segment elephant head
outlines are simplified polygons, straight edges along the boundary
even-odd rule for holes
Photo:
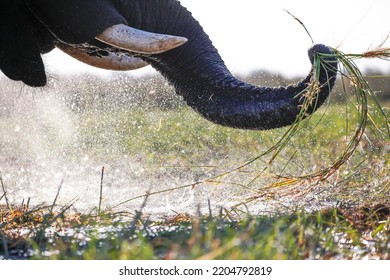
[[[189,11],[176,0],[3,0],[0,16],[0,68],[9,78],[22,81],[29,86],[44,86],[46,82],[46,75],[41,55],[57,47],[66,53],[84,62],[101,68],[119,70],[129,70],[150,64],[162,74],[174,87],[177,93],[182,96],[186,103],[207,119],[215,123],[236,128],[251,129],[271,129],[292,124],[296,119],[306,98],[309,85],[315,75],[319,82],[315,99],[307,112],[312,113],[326,100],[336,80],[338,63],[331,49],[323,45],[315,45],[309,51],[309,59],[314,66],[314,53],[323,53],[325,58],[320,67],[313,67],[308,76],[295,85],[277,88],[261,87],[248,84],[236,79],[227,68],[208,36]]]

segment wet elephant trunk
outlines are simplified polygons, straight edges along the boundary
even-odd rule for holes
[[[229,71],[209,38],[197,21],[192,17],[190,13],[176,1],[158,0],[135,0],[130,2],[116,1],[121,5],[130,3],[132,7],[124,8],[119,6],[118,11],[130,11],[124,15],[130,26],[152,32],[157,32],[186,37],[188,41],[185,45],[163,54],[146,56],[141,56],[160,72],[172,83],[176,90],[193,109],[212,122],[226,126],[247,129],[270,129],[290,125],[295,121],[304,101],[304,95],[313,77],[314,67],[308,76],[297,84],[292,86],[276,88],[258,87],[237,80]],[[308,111],[313,112],[326,100],[335,82],[337,69],[337,60],[329,56],[326,62],[326,66],[321,66],[318,74],[320,84],[314,104]],[[322,45],[316,45],[308,52],[312,65],[315,51],[329,55],[333,54],[331,49]],[[131,11],[138,11],[132,14]]]

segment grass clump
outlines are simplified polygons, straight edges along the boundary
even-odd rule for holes
[[[148,220],[147,215],[139,214],[105,212],[98,216],[91,214],[70,214],[51,216],[50,220],[56,223],[42,219],[41,210],[33,214],[22,208],[18,214],[7,209],[1,209],[2,222],[1,227],[0,258],[55,259],[87,259],[92,260],[103,259],[108,260],[117,259],[250,259],[390,259],[390,207],[383,205],[372,207],[326,209],[310,213],[299,211],[289,214],[276,214],[272,216],[246,216],[240,217],[221,209],[219,216],[193,216],[180,214],[155,221]],[[27,220],[22,218],[27,216],[31,217]],[[40,234],[44,228],[45,235]],[[33,219],[34,227],[30,224]]]

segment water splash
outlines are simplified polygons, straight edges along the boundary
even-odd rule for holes
[[[88,211],[98,206],[102,167],[105,168],[103,187],[103,207],[109,208],[132,198],[143,195],[149,191],[156,192],[190,183],[210,175],[208,168],[175,168],[159,166],[152,166],[144,161],[145,154],[133,156],[128,155],[122,141],[122,132],[118,128],[124,120],[119,117],[115,120],[102,118],[97,121],[91,118],[104,115],[107,111],[114,110],[119,113],[124,110],[130,110],[143,102],[142,106],[146,108],[156,105],[171,108],[177,107],[180,102],[175,95],[165,92],[170,87],[165,84],[157,83],[150,79],[147,90],[141,89],[135,82],[135,88],[131,88],[127,77],[117,77],[115,93],[111,87],[100,80],[90,81],[91,76],[83,79],[58,81],[54,81],[44,90],[31,89],[10,81],[1,80],[5,90],[1,92],[0,125],[0,171],[7,190],[7,197],[15,204],[30,198],[32,204],[51,204],[61,184],[61,191],[56,204],[62,205],[72,202],[77,211]],[[175,212],[196,212],[199,206],[208,209],[208,199],[230,198],[221,186],[215,186],[211,189],[206,187],[198,186],[194,188],[185,188],[178,192],[173,192],[150,197],[145,212],[159,214],[167,214]],[[137,199],[116,209],[138,209],[143,199]],[[156,98],[139,98],[146,93]],[[142,125],[135,124],[139,129],[143,129]],[[216,203],[216,207],[222,207],[221,203]],[[152,100],[147,104],[146,99]],[[130,123],[135,121],[125,120]]]

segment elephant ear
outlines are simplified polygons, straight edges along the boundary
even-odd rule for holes
[[[91,40],[108,28],[117,24],[126,24],[126,21],[110,3],[109,1],[99,0],[31,0],[29,6],[30,9],[34,14],[54,35],[59,40],[68,44],[78,44],[87,42]]]
[[[0,69],[9,78],[14,80],[21,81],[30,86],[42,86],[46,84],[46,77],[43,63],[40,53],[48,51],[54,47],[47,39],[50,34],[42,32],[43,26],[36,20],[28,9],[23,5],[18,5],[16,0],[15,2],[6,3],[6,7],[2,7],[0,14]]]

